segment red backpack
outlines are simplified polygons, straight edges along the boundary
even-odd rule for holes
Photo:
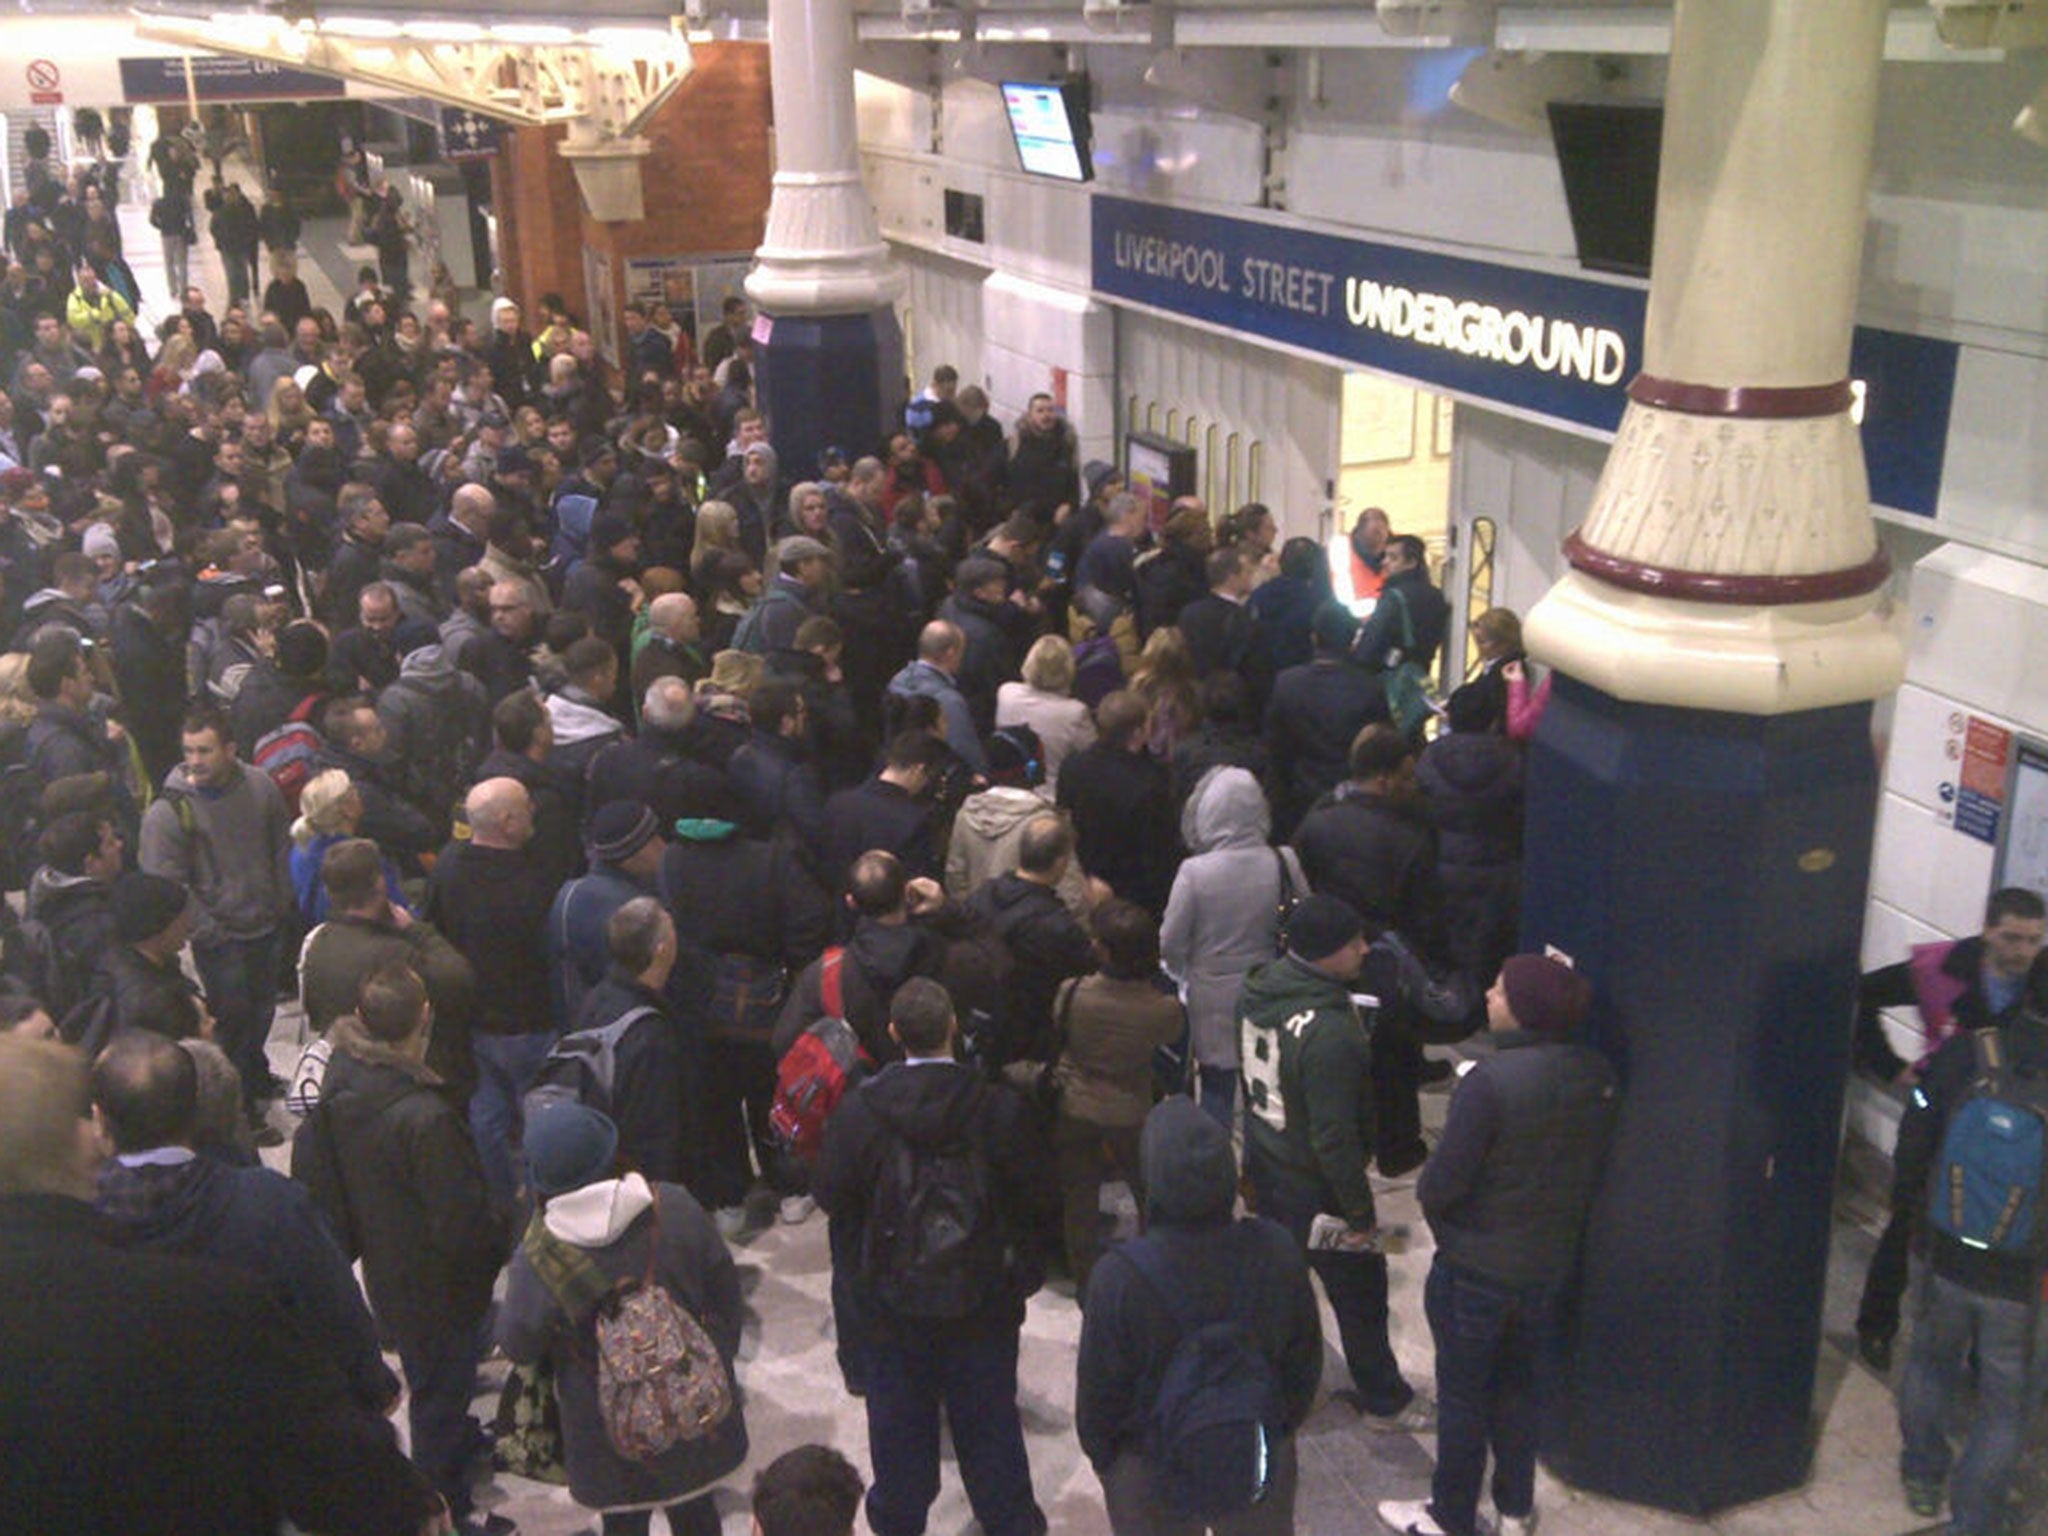
[[[311,712],[323,702],[323,695],[311,694],[292,710],[283,724],[262,736],[255,744],[250,761],[269,776],[281,792],[290,815],[297,816],[301,793],[314,773],[315,760],[325,747],[325,741],[310,723]]]
[[[873,1065],[844,1016],[844,947],[828,947],[820,959],[819,987],[823,1015],[800,1036],[781,1060],[769,1118],[771,1132],[779,1144],[807,1165],[816,1162],[827,1122],[859,1074]]]

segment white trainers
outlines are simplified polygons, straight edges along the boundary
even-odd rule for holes
[[[742,1206],[719,1207],[714,1213],[714,1224],[721,1237],[728,1241],[735,1240],[744,1234],[748,1227],[747,1211]]]
[[[1448,1536],[1445,1530],[1431,1515],[1428,1500],[1404,1501],[1388,1500],[1378,1503],[1377,1514],[1382,1523],[1402,1536]]]
[[[1365,1412],[1360,1413],[1360,1421],[1373,1431],[1384,1433],[1423,1434],[1434,1432],[1437,1426],[1437,1417],[1434,1401],[1418,1391],[1403,1409],[1394,1414],[1382,1415]]]
[[[1532,1510],[1531,1514],[1521,1517],[1499,1515],[1496,1527],[1496,1536],[1533,1536],[1537,1523],[1537,1514]]]
[[[779,1203],[779,1217],[783,1224],[794,1225],[802,1223],[818,1208],[814,1197],[808,1194],[784,1196]]]

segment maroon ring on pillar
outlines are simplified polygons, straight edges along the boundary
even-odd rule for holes
[[[1628,385],[1629,398],[1637,404],[1686,414],[1755,419],[1798,419],[1836,415],[1851,409],[1854,388],[1849,380],[1820,385],[1787,387],[1716,386],[1684,382],[1639,374]]]
[[[1862,565],[1833,571],[1792,575],[1717,573],[1662,568],[1602,552],[1587,543],[1576,530],[1566,540],[1562,550],[1572,567],[1611,585],[1659,596],[1697,602],[1751,606],[1773,606],[1841,600],[1866,594],[1883,585],[1890,573],[1890,559],[1881,547]]]

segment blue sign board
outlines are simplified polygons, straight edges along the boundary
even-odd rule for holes
[[[268,101],[342,97],[345,91],[342,81],[332,76],[259,60],[221,55],[195,54],[190,56],[191,83],[198,100],[208,102]],[[120,58],[119,65],[124,99],[130,103],[183,103],[188,99],[185,57]]]
[[[1626,385],[1640,370],[1647,295],[1643,289],[1097,194],[1092,200],[1092,285],[1099,292],[1464,395],[1603,432],[1615,431],[1626,405]],[[1855,376],[1866,382],[1864,437],[1874,500],[1889,507],[1931,516],[1936,506],[1957,358],[1953,344],[1859,327],[1854,348]]]

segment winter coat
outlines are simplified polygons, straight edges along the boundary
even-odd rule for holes
[[[404,1459],[386,1420],[360,1409],[261,1282],[206,1263],[115,1248],[103,1220],[85,1202],[61,1195],[18,1194],[0,1197],[0,1355],[9,1365],[0,1382],[0,1443],[8,1447],[7,1526],[18,1531],[124,1532],[131,1536],[268,1536],[287,1514],[296,1526],[340,1536],[388,1536],[422,1529],[441,1501]]]
[[[941,863],[933,842],[933,812],[929,801],[877,776],[833,795],[824,807],[823,821],[825,840],[821,872],[835,892],[844,891],[849,867],[865,852],[882,849],[897,856],[909,878],[939,876]]]
[[[1053,890],[1015,873],[1003,874],[979,888],[967,903],[967,910],[1001,941],[1012,962],[1006,1017],[1001,1023],[1001,1038],[986,1065],[999,1066],[1013,1060],[1048,1060],[1052,1046],[1052,1006],[1059,983],[1094,970],[1095,958],[1089,935]]]
[[[1064,1035],[1057,1076],[1063,1090],[1060,1105],[1061,1118],[1109,1127],[1134,1127],[1142,1124],[1153,1103],[1153,1055],[1159,1047],[1179,1041],[1186,1027],[1186,1014],[1179,1002],[1148,978],[1119,978],[1100,973],[1066,982],[1054,1001],[1054,1025]]]
[[[840,975],[841,1004],[846,1018],[872,1062],[882,1065],[902,1057],[901,1047],[888,1035],[889,1005],[896,989],[912,977],[940,978],[945,965],[949,939],[959,934],[965,915],[950,906],[934,920],[916,919],[890,925],[862,917],[845,943]],[[825,1014],[820,957],[797,975],[770,1039],[779,1060],[805,1031]]]
[[[1434,952],[1439,938],[1440,896],[1436,872],[1435,836],[1419,798],[1378,796],[1348,781],[1323,798],[1297,828],[1292,844],[1315,891],[1344,899],[1367,923],[1369,937],[1390,926],[1426,952]]]
[[[1018,724],[1031,728],[1038,738],[1047,797],[1056,795],[1060,768],[1071,756],[1094,744],[1097,736],[1092,714],[1084,703],[1069,696],[1041,691],[1023,682],[1004,682],[997,692],[995,722],[997,730]]]
[[[346,1380],[359,1406],[381,1414],[397,1397],[400,1384],[382,1360],[375,1329],[350,1269],[305,1187],[268,1168],[232,1166],[195,1153],[182,1161],[129,1166],[110,1160],[99,1173],[97,1208],[114,1223],[122,1246],[213,1260],[261,1281],[301,1326],[307,1348],[326,1357]]]
[[[988,766],[985,749],[976,731],[971,707],[951,676],[928,661],[916,660],[904,667],[889,681],[887,693],[904,697],[928,696],[937,699],[945,724],[947,745],[978,774],[986,774]]]
[[[109,741],[104,725],[93,718],[53,702],[43,702],[27,728],[25,745],[28,765],[39,783],[46,787],[57,779],[90,772],[107,772],[119,777],[120,763],[114,744]]]
[[[158,965],[127,944],[116,943],[102,953],[87,989],[89,996],[104,996],[112,1001],[107,1030],[82,1043],[94,1054],[115,1034],[128,1030],[148,1030],[175,1039],[195,1038],[201,1031],[200,991],[174,959],[167,965]]]
[[[1382,678],[1337,657],[1322,657],[1279,674],[1265,716],[1271,776],[1269,783],[1277,827],[1283,836],[1291,834],[1309,807],[1347,777],[1349,746],[1365,725],[1392,721]]]
[[[301,950],[299,968],[300,996],[309,1023],[314,1030],[324,1035],[338,1020],[355,1012],[361,980],[386,964],[403,963],[420,976],[435,1014],[426,1054],[426,1066],[445,1083],[452,1098],[465,1103],[477,1078],[471,1046],[471,1021],[475,1006],[476,976],[468,960],[432,925],[418,918],[404,928],[347,915],[330,918],[312,930]]]
[[[554,1372],[570,1492],[577,1503],[592,1510],[617,1511],[667,1506],[695,1495],[736,1470],[747,1457],[748,1437],[735,1380],[733,1413],[703,1438],[681,1441],[651,1462],[628,1461],[612,1448],[598,1407],[594,1311],[573,1318],[535,1272],[522,1244],[512,1262],[496,1336],[509,1357],[520,1362],[548,1361]],[[734,1371],[744,1309],[734,1263],[709,1219],[684,1188],[630,1174],[551,1198],[541,1219],[548,1236],[580,1250],[614,1281],[643,1277],[653,1249],[654,1277],[704,1326],[730,1374]]]
[[[833,1219],[853,1232],[865,1232],[870,1199],[898,1142],[935,1149],[964,1139],[980,1147],[994,1219],[993,1237],[975,1257],[982,1300],[971,1316],[954,1322],[902,1317],[891,1307],[886,1278],[861,1273],[852,1278],[864,1311],[882,1328],[910,1331],[926,1338],[1015,1331],[1022,1325],[1025,1299],[1043,1283],[1042,1247],[1056,1220],[1058,1184],[1045,1176],[1051,1155],[1029,1105],[1013,1090],[953,1061],[888,1066],[846,1097],[828,1123],[812,1190]]]
[[[606,930],[611,917],[628,901],[654,893],[615,867],[595,862],[587,874],[564,883],[556,893],[547,914],[545,933],[546,962],[555,1017],[560,1028],[572,1028],[582,1011],[586,995],[604,979],[611,965]]]
[[[295,903],[289,864],[291,847],[289,819],[281,793],[265,772],[237,764],[229,785],[221,789],[195,787],[183,766],[173,769],[164,782],[163,794],[143,817],[138,862],[143,871],[176,880],[190,888],[198,907],[198,924],[192,939],[197,946],[260,938],[276,933]]]
[[[427,917],[469,961],[476,975],[476,1005],[472,1028],[480,1034],[505,1035],[553,1031],[544,943],[546,921],[556,886],[529,848],[519,851],[480,846],[472,841],[453,844],[436,863],[429,887]]]
[[[1178,855],[1167,770],[1144,751],[1133,752],[1105,741],[1069,758],[1061,779],[1056,803],[1072,817],[1076,833],[1076,857],[1088,874],[1106,881],[1119,897],[1134,901],[1156,915],[1163,911]]]
[[[1502,734],[1461,732],[1437,738],[1425,749],[1417,768],[1417,781],[1428,798],[1430,818],[1437,830],[1443,940],[1447,957],[1488,984],[1514,945],[1519,925],[1524,756],[1520,747]]]
[[[308,930],[327,919],[328,901],[322,873],[326,853],[338,844],[352,839],[341,833],[316,835],[306,842],[295,842],[290,855],[290,874],[297,906],[302,920]],[[388,898],[397,906],[407,906],[396,866],[387,858],[383,863],[384,884]]]
[[[659,890],[680,932],[715,955],[743,954],[781,963],[794,970],[808,964],[829,942],[835,925],[830,900],[795,850],[785,841],[770,842],[743,837],[733,823],[707,820],[679,823],[660,870]]]
[[[375,704],[387,732],[400,789],[416,806],[433,811],[443,827],[485,751],[490,727],[490,708],[484,687],[477,679],[456,669],[437,644],[417,648],[402,659],[399,678],[384,689]]]
[[[1038,790],[1012,786],[994,786],[966,799],[954,821],[946,858],[944,883],[948,896],[964,902],[988,882],[1017,869],[1023,828],[1032,817],[1054,810],[1050,795]],[[1056,889],[1061,900],[1077,918],[1085,914],[1084,877],[1078,860],[1071,860]]]
[[[1297,898],[1308,896],[1310,887],[1291,849],[1269,847],[1270,818],[1264,796],[1249,772],[1225,767],[1208,775],[1191,799],[1181,821],[1192,855],[1179,866],[1159,935],[1163,966],[1180,984],[1188,1012],[1194,1053],[1204,1066],[1233,1069],[1238,1066],[1237,1003],[1248,973],[1277,954],[1283,862]]]
[[[792,577],[778,574],[769,584],[760,601],[742,620],[735,638],[735,648],[760,655],[791,648],[797,631],[807,619],[822,611],[822,596]]]
[[[601,1029],[639,1008],[658,1010],[627,1028],[616,1047],[609,1113],[618,1130],[618,1152],[624,1163],[654,1182],[681,1183],[686,1172],[684,1152],[685,1058],[684,1040],[665,998],[614,967],[586,994],[571,1027],[578,1032]]]
[[[82,994],[98,959],[114,942],[110,884],[82,875],[67,875],[47,865],[33,871],[26,895],[25,918],[41,923],[50,933],[65,988],[62,996],[42,998],[56,1017]]]
[[[1309,1413],[1322,1373],[1322,1334],[1318,1307],[1301,1250],[1282,1227],[1254,1216],[1232,1222],[1237,1169],[1224,1132],[1193,1119],[1204,1112],[1187,1099],[1166,1100],[1147,1120],[1139,1148],[1149,1223],[1122,1260],[1113,1253],[1091,1271],[1076,1369],[1075,1428],[1082,1449],[1098,1472],[1106,1472],[1124,1450],[1139,1449],[1169,1361],[1183,1334],[1176,1313],[1201,1321],[1231,1317],[1244,1322],[1281,1387],[1282,1429],[1291,1434]],[[1171,1312],[1150,1275],[1172,1275],[1175,1289]],[[1132,1260],[1142,1248],[1148,1266],[1142,1275]]]
[[[803,757],[800,746],[790,739],[756,730],[747,744],[732,755],[727,774],[744,810],[743,818],[751,835],[768,839],[786,826],[814,857],[822,853],[826,834],[825,804],[816,767]]]
[[[586,780],[586,801],[592,808],[600,808],[617,800],[632,800],[648,806],[665,829],[677,820],[703,817],[737,821],[741,808],[724,770],[703,758],[701,734],[694,724],[676,732],[645,726],[637,738],[616,740],[604,746],[592,760]]]
[[[371,1309],[385,1335],[406,1347],[469,1334],[486,1316],[494,1284],[508,1247],[507,1229],[493,1202],[467,1121],[445,1098],[432,1071],[369,1038],[353,1016],[343,1017],[330,1033],[335,1049],[324,1080],[321,1103],[329,1130],[347,1216],[345,1248],[360,1252]],[[327,1192],[314,1189],[331,1222],[340,1208]]]
[[[1261,1164],[1313,1194],[1318,1211],[1342,1216],[1354,1229],[1369,1229],[1376,1221],[1367,1169],[1375,1144],[1368,1030],[1345,985],[1290,954],[1251,971],[1239,1003],[1240,1041],[1246,1112],[1245,1152],[1247,1165]]]
[[[592,758],[609,742],[626,737],[624,724],[579,690],[567,689],[548,695],[545,705],[554,729],[554,744],[546,761],[567,786],[573,786],[573,798],[581,810],[581,793]]]
[[[1010,626],[1008,613],[1021,615],[1024,611],[1005,601],[990,605],[967,593],[955,591],[940,605],[937,617],[957,626],[965,638],[965,647],[956,683],[968,703],[978,732],[985,734],[993,729],[999,688],[1017,676],[1020,657]]]
[[[582,869],[584,860],[577,815],[578,803],[571,791],[579,786],[566,785],[554,769],[523,754],[495,749],[477,766],[471,782],[480,783],[495,777],[512,777],[526,789],[533,807],[535,832],[527,849],[540,863],[552,888]]]
[[[378,760],[370,760],[330,743],[314,757],[313,773],[337,768],[347,773],[363,806],[358,835],[377,843],[384,853],[409,870],[416,868],[421,855],[435,851],[441,836],[424,811],[399,791],[393,779],[399,768],[388,751]]]

